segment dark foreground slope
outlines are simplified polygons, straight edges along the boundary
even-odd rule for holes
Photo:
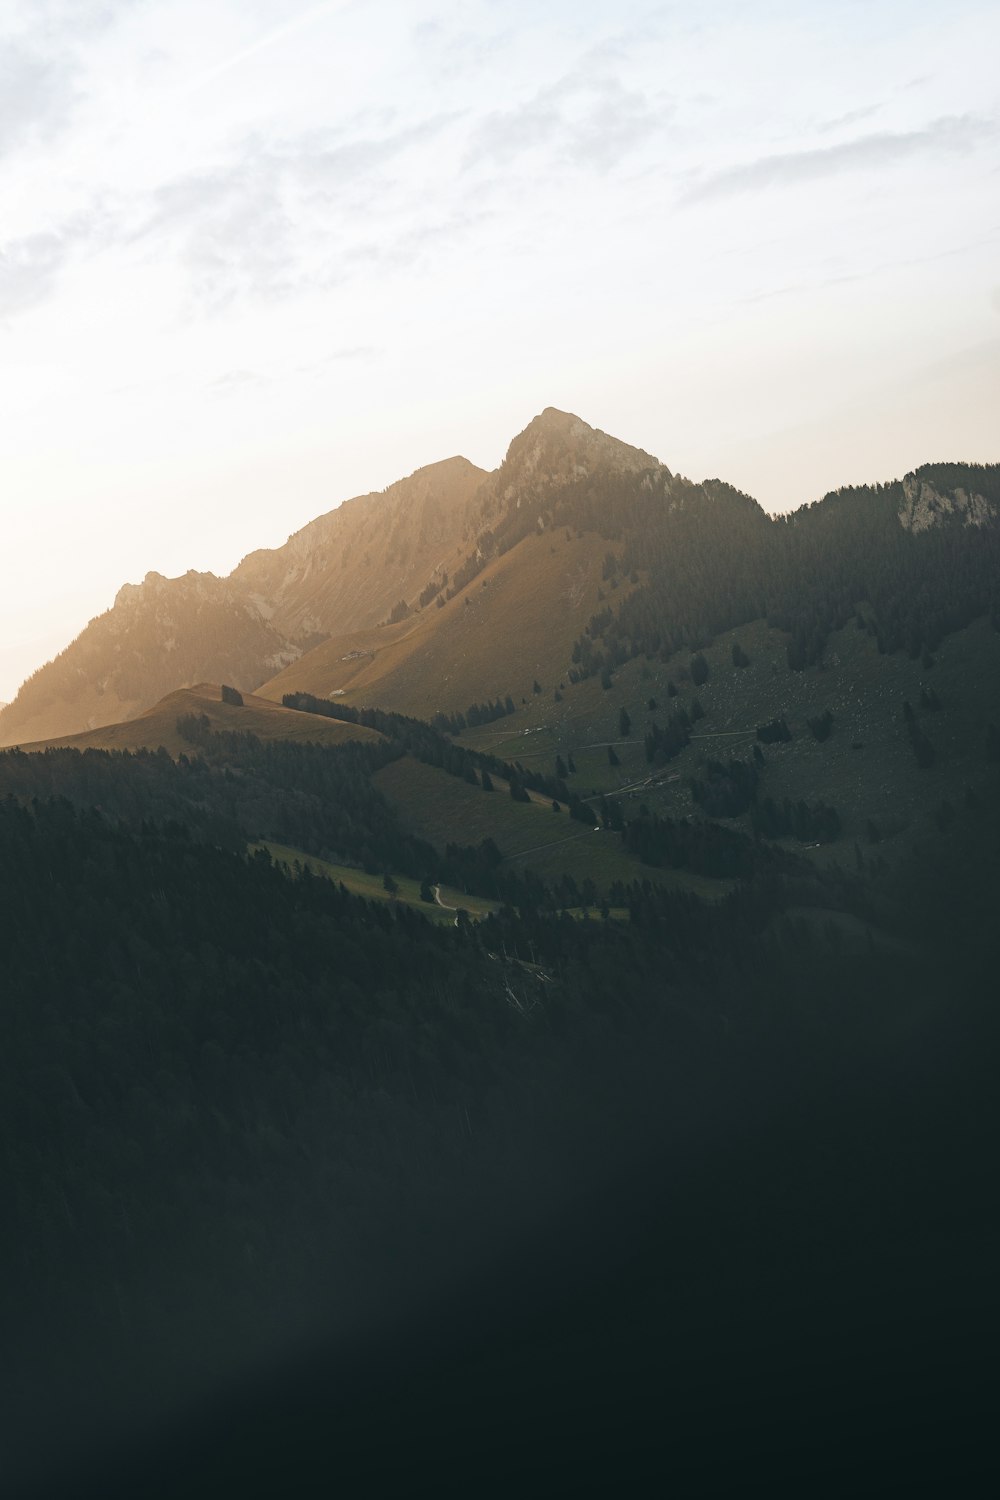
[[[646,892],[626,926],[509,910],[474,927],[433,928],[408,911],[369,907],[330,884],[213,846],[179,793],[171,826],[111,821],[63,802],[7,801],[0,809],[4,977],[1,1111],[8,1208],[3,1255],[8,1487],[74,1496],[288,1493],[634,1493],[660,1491],[886,1492],[932,1478],[952,1492],[988,1461],[996,1225],[991,1176],[996,1127],[995,851],[1000,815],[995,786],[877,891],[840,896],[864,916],[873,900],[885,926],[858,949],[800,914],[809,888],[767,868],[723,905]],[[332,751],[355,762],[375,749]]]

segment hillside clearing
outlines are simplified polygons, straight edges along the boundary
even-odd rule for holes
[[[550,881],[565,873],[580,881],[591,879],[600,890],[607,891],[615,880],[627,884],[646,878],[661,887],[690,890],[712,900],[731,889],[731,882],[710,879],[680,871],[647,868],[625,852],[617,834],[572,820],[565,809],[556,814],[545,800],[515,803],[505,791],[488,792],[406,756],[381,769],[374,782],[394,805],[408,830],[443,850],[449,842],[466,847],[491,838],[512,870],[528,870]]]
[[[429,920],[449,925],[454,923],[457,911],[464,910],[474,921],[499,910],[498,903],[443,885],[435,886],[436,899],[433,904],[421,899],[419,881],[401,874],[392,875],[397,891],[391,893],[385,889],[382,874],[371,874],[356,867],[327,861],[282,844],[266,841],[251,847],[266,850],[276,862],[291,870],[298,866],[314,874],[343,885],[350,892],[366,899],[401,904],[415,908]]]

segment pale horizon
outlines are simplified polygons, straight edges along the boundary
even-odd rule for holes
[[[0,380],[4,404],[0,702],[145,573],[229,572],[248,551],[275,545],[325,510],[456,453],[492,470],[514,435],[548,404],[568,410],[695,480],[718,475],[777,512],[810,502],[839,485],[890,480],[927,462],[1000,460],[1000,133],[1000,12],[990,4],[767,4],[547,4],[302,4],[225,0],[28,0],[6,7],[0,26],[0,174],[6,213],[0,248]]]

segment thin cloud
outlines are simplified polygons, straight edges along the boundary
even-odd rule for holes
[[[0,316],[8,318],[24,312],[46,299],[52,292],[62,270],[81,253],[106,235],[107,225],[104,213],[95,207],[93,211],[73,217],[57,227],[0,242]]]
[[[972,116],[949,116],[933,121],[924,129],[906,133],[875,133],[835,146],[798,152],[769,155],[707,176],[687,189],[679,200],[684,204],[693,204],[771,188],[793,186],[850,171],[881,169],[932,151],[966,152],[992,131],[986,123]]]
[[[817,126],[817,134],[827,134],[857,124],[878,114],[885,107],[880,102],[876,104],[860,107],[823,122]]]
[[[577,165],[606,170],[613,168],[631,151],[664,127],[673,110],[655,106],[642,93],[627,89],[617,80],[607,80],[594,92],[592,105],[582,117],[570,125],[562,149],[563,156]]]
[[[468,30],[457,30],[451,25],[432,20],[416,24],[412,32],[413,43],[420,50],[426,67],[442,78],[457,70],[467,73],[484,69],[495,70],[499,56],[506,51],[518,35],[515,27],[497,25],[482,31]]]
[[[228,162],[212,170],[186,174],[158,186],[144,217],[130,238],[134,244],[149,243],[160,255],[164,243],[187,269],[196,301],[207,307],[220,307],[243,295],[272,298],[309,286],[327,286],[343,279],[357,244],[359,226],[367,240],[373,216],[406,196],[407,190],[383,175],[405,153],[438,137],[458,116],[454,113],[434,116],[379,137],[309,136],[268,144],[256,138],[245,140]]]
[[[459,111],[439,113],[403,127],[393,133],[377,137],[365,137],[324,145],[312,138],[305,139],[280,152],[277,159],[286,161],[302,180],[311,180],[321,187],[339,188],[354,180],[365,177],[390,163],[406,151],[431,141],[462,117]]]
[[[287,373],[292,377],[306,377],[320,375],[338,365],[370,359],[381,353],[380,349],[373,345],[358,345],[335,348],[317,360],[296,365]],[[268,375],[249,368],[234,368],[221,373],[208,382],[207,389],[222,395],[243,391],[249,388],[272,385],[282,376],[271,371]]]
[[[343,347],[332,351],[325,360],[320,362],[320,367],[330,364],[348,361],[353,361],[370,358],[382,352],[376,345],[358,345],[357,346]]]
[[[911,256],[898,256],[872,264],[866,268],[850,273],[822,275],[813,280],[804,280],[760,292],[738,299],[738,305],[746,305],[814,292],[836,286],[860,282],[885,274],[895,274],[903,269],[931,264],[961,256],[984,247],[1000,243],[1000,236],[990,235],[945,247],[926,254]],[[997,310],[1000,311],[1000,287],[997,291]]]
[[[91,38],[107,30],[126,14],[143,9],[150,0],[19,0],[6,0],[2,29],[9,35],[31,35],[50,38],[57,36],[65,42]]]
[[[267,382],[267,377],[260,375],[258,372],[246,369],[233,369],[216,377],[209,383],[211,388],[223,391],[242,388]]]
[[[520,107],[491,113],[479,128],[465,159],[466,166],[471,167],[485,161],[496,165],[507,166],[525,152],[548,144],[562,126],[562,115],[546,95],[539,95]]]
[[[485,163],[505,167],[530,150],[548,153],[555,162],[604,171],[616,166],[627,153],[662,129],[672,114],[672,107],[651,101],[644,93],[625,87],[617,77],[589,67],[570,74],[513,109],[492,112],[477,129],[465,158],[466,169]]]
[[[211,66],[191,80],[187,86],[187,92],[194,92],[240,66],[243,62],[280,43],[309,24],[332,12],[344,9],[349,0],[323,0],[268,32],[257,40]]]
[[[355,243],[344,255],[344,266],[359,270],[376,266],[385,271],[397,271],[411,267],[429,253],[433,253],[443,246],[454,247],[465,236],[496,218],[495,212],[486,209],[457,211],[438,221],[413,225],[379,239]]]
[[[0,18],[0,158],[34,140],[49,141],[69,127],[82,97],[80,47],[111,28],[124,13],[138,9],[146,0],[32,0],[20,7],[10,5]]]
[[[18,45],[0,45],[0,156],[6,155],[27,140],[48,137],[67,124],[75,99],[72,68],[64,61],[54,61]]]
[[[318,359],[305,362],[294,366],[293,375],[307,378],[321,375],[342,364],[365,361],[379,357],[385,352],[382,347],[374,345],[358,345],[337,348]]]
[[[0,248],[0,316],[8,317],[26,310],[44,299],[51,292],[58,274],[68,258],[69,252],[64,240],[55,233],[40,233],[9,241]]]

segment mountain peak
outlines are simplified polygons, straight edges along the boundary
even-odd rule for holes
[[[554,427],[566,427],[573,424],[578,424],[585,427],[589,425],[575,414],[552,406],[546,406],[540,414],[534,418],[529,427],[539,424]]]
[[[516,498],[528,489],[539,499],[567,484],[599,474],[636,473],[657,469],[668,481],[671,473],[654,456],[619,440],[591,426],[576,415],[550,406],[533,419],[512,441],[500,469],[491,477],[490,493],[485,496],[484,513]]]

